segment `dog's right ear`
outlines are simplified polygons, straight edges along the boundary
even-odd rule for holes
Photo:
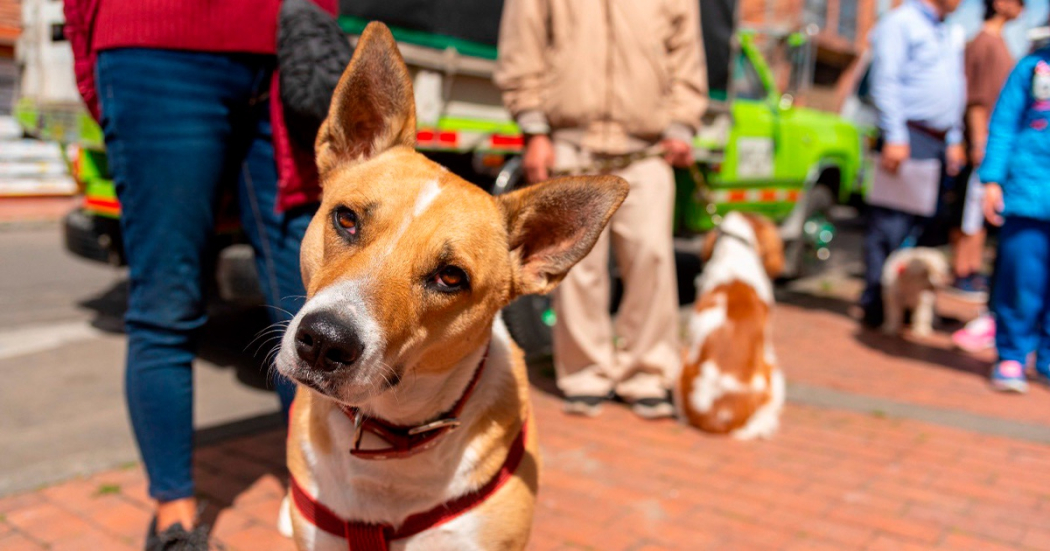
[[[415,147],[416,127],[414,97],[410,75],[389,29],[383,23],[371,22],[364,30],[357,44],[352,60],[341,77],[334,92],[328,115],[319,130],[315,146],[318,170],[322,177],[335,166],[360,162],[395,146]]]
[[[627,196],[629,187],[626,181],[616,176],[559,177],[496,198],[504,215],[514,272],[511,293],[511,298],[526,294],[545,294],[552,290],[565,276],[570,268],[590,252],[610,218]]]

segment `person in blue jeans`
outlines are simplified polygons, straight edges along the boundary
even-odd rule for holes
[[[1000,226],[998,250],[990,307],[997,326],[996,341],[998,359],[991,372],[991,385],[1000,391],[1026,392],[1028,384],[1024,371],[1029,355],[1035,352],[1035,375],[1044,382],[1050,380],[1050,47],[1044,47],[1023,58],[1011,73],[1003,87],[989,123],[989,134],[984,161],[979,171],[985,194],[983,203],[984,213],[990,223]]]
[[[108,157],[122,209],[121,224],[129,269],[129,301],[125,320],[128,339],[126,393],[131,422],[149,479],[149,494],[160,504],[151,537],[160,532],[185,529],[199,534],[185,540],[204,539],[205,528],[197,525],[192,464],[193,436],[193,362],[200,330],[206,320],[205,283],[212,275],[209,250],[215,229],[217,202],[224,189],[235,188],[243,232],[254,249],[259,278],[273,323],[290,319],[306,299],[299,268],[299,244],[316,207],[313,203],[278,212],[278,178],[271,132],[269,90],[274,67],[274,56],[142,48],[121,48],[98,52],[96,80]],[[286,411],[294,394],[293,384],[283,379],[273,381]]]

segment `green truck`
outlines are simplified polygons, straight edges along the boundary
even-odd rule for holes
[[[700,0],[712,102],[694,142],[695,168],[678,172],[675,229],[682,258],[687,259],[699,236],[714,227],[722,215],[731,210],[757,211],[777,221],[788,248],[788,274],[797,276],[811,264],[827,257],[834,230],[824,214],[838,201],[849,199],[856,189],[862,158],[861,136],[853,125],[836,115],[798,106],[797,98],[804,97],[813,70],[814,31],[778,32],[736,28],[736,0]],[[418,148],[474,182],[500,194],[520,184],[521,134],[501,104],[500,95],[491,80],[497,53],[495,48],[502,2],[491,0],[434,0],[411,10],[395,0],[341,0],[339,22],[352,43],[370,19],[387,21],[413,74],[416,95]],[[74,173],[85,198],[81,207],[67,217],[66,238],[68,250],[88,258],[119,264],[123,259],[118,221],[120,206],[107,171],[100,130],[81,108],[67,101],[52,102],[25,92],[16,104],[16,115],[28,133],[79,147]],[[554,322],[545,301],[526,306],[525,323],[540,333],[540,350],[546,341],[543,326]],[[686,270],[680,278],[683,298],[689,298],[693,271]],[[72,71],[68,66],[47,69]],[[696,266],[695,258],[684,263]]]

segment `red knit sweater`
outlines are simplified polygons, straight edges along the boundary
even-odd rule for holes
[[[102,50],[123,47],[146,47],[227,52],[274,53],[279,0],[106,0],[99,3],[95,26],[94,50]]]

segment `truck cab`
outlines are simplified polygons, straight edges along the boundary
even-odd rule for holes
[[[800,275],[807,261],[824,260],[830,254],[827,247],[835,232],[825,214],[837,202],[847,202],[856,191],[862,166],[862,142],[857,126],[835,114],[804,107],[797,100],[805,95],[812,68],[812,37],[817,29],[786,33],[764,32],[754,29],[742,29],[736,34],[730,56],[730,69],[724,82],[712,81],[712,105],[696,142],[701,183],[695,172],[678,175],[677,226],[679,234],[703,233],[715,227],[722,216],[733,209],[763,214],[777,222],[788,249],[788,275]],[[787,52],[782,66],[783,78],[777,78],[769,60],[773,55],[762,50]]]

